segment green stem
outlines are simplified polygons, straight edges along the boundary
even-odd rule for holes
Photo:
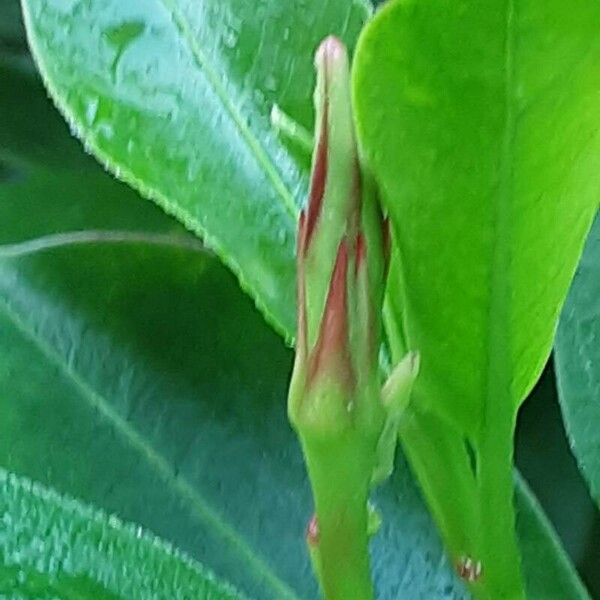
[[[400,431],[400,441],[434,518],[440,529],[453,564],[457,565],[462,557],[476,557],[478,553],[479,523],[478,491],[477,484],[463,438],[453,429],[432,414],[419,411],[417,399],[413,399],[409,417],[403,421]]]
[[[367,503],[373,458],[369,448],[373,443],[366,444],[351,430],[338,439],[326,441],[302,437],[302,443],[312,487],[318,524],[318,539],[316,551],[318,566],[315,570],[320,582],[325,600],[373,600],[374,593],[370,575],[368,545],[368,520]]]
[[[482,525],[481,560],[483,565],[481,598],[492,600],[496,598],[509,598],[513,600],[524,600],[525,596],[520,563],[521,563],[515,527],[513,460],[514,417],[495,421],[494,431],[484,436],[480,445],[478,471],[481,520]]]
[[[513,464],[514,410],[508,398],[491,397],[487,403],[487,422],[495,424],[493,430],[486,429],[472,450],[473,457],[469,456],[465,437],[450,424],[433,414],[420,409],[425,403],[418,397],[418,389],[413,396],[400,430],[400,440],[411,467],[422,489],[425,499],[440,530],[453,563],[458,568],[464,559],[470,559],[474,566],[481,563],[481,572],[476,581],[467,582],[474,597],[483,600],[524,600],[525,596],[515,526]],[[385,322],[392,348],[392,362],[398,362],[405,351],[401,338],[393,333],[398,324],[391,317],[394,311],[390,310]]]

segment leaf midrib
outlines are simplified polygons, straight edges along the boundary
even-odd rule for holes
[[[229,99],[226,91],[210,61],[198,43],[190,26],[185,16],[180,10],[176,0],[158,0],[173,17],[173,21],[179,32],[186,43],[193,57],[197,67],[203,72],[210,85],[237,128],[281,198],[285,209],[294,220],[297,218],[298,211],[292,195],[288,189],[265,151],[256,137],[252,132],[237,109]]]
[[[172,487],[173,491],[188,503],[197,518],[213,527],[218,533],[241,558],[277,593],[277,597],[283,600],[299,600],[295,593],[264,563],[231,526],[227,524],[192,485],[180,475],[176,475],[166,459],[148,443],[142,435],[115,411],[108,400],[95,390],[79,374],[69,367],[58,352],[44,340],[11,308],[3,297],[0,301],[0,310],[19,332],[35,346],[48,361],[52,363],[70,380],[86,401],[108,420],[130,445],[143,456],[164,482]]]
[[[512,400],[508,386],[511,376],[511,368],[508,349],[503,342],[506,338],[506,328],[509,321],[510,311],[507,279],[509,275],[510,247],[512,240],[510,229],[510,223],[514,170],[514,143],[516,116],[513,96],[514,80],[516,34],[515,30],[516,14],[515,0],[506,0],[505,38],[503,72],[504,84],[503,94],[504,110],[504,119],[500,160],[500,183],[494,202],[491,270],[490,275],[490,300],[488,312],[490,327],[487,349],[486,391],[484,398],[482,435],[486,435],[486,427],[494,425],[495,415],[507,413],[504,403],[508,403],[512,414]]]
[[[0,259],[22,257],[54,249],[92,244],[138,244],[183,250],[210,255],[211,253],[204,245],[202,241],[192,236],[175,235],[168,233],[158,233],[142,231],[122,230],[102,230],[77,230],[45,235],[24,240],[16,243],[0,244]]]
[[[63,248],[96,244],[138,244],[183,250],[210,255],[211,251],[197,238],[190,236],[174,235],[170,233],[158,233],[142,231],[94,229],[85,229],[44,235],[9,244],[0,244],[0,259],[21,257],[58,248]]]

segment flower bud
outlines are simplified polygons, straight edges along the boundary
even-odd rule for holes
[[[315,94],[316,130],[308,207],[300,215],[297,254],[298,323],[295,367],[290,390],[289,408],[291,421],[299,429],[310,422],[315,428],[329,431],[346,428],[358,420],[379,421],[382,417],[378,363],[385,270],[385,228],[374,183],[361,169],[352,114],[348,56],[342,43],[333,36],[323,41],[316,54],[317,84]]]

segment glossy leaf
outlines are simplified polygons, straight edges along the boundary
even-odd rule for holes
[[[557,537],[551,534],[551,526],[543,514],[537,501],[521,477],[516,478],[518,492],[516,496],[517,518],[517,528],[524,567],[524,573],[526,582],[527,598],[534,600],[541,599],[546,600],[589,599],[589,595],[572,569]]]
[[[88,600],[166,600],[189,599],[237,600],[242,596],[228,586],[218,583],[212,575],[180,553],[139,528],[121,523],[116,517],[103,514],[0,469],[0,513],[2,517],[2,529],[0,535],[0,593],[3,598],[30,600],[49,598]]]
[[[597,217],[587,242],[585,250],[561,317],[556,339],[555,353],[560,398],[566,429],[571,441],[573,451],[579,463],[583,474],[590,486],[593,498],[600,504],[600,300],[600,218]]]
[[[600,516],[595,503],[591,500],[586,482],[581,475],[578,464],[572,452],[572,444],[565,433],[556,380],[556,352],[554,358],[520,412],[515,443],[515,453],[522,477],[529,483],[548,518],[560,533],[564,548],[581,571],[583,579],[591,586],[591,596],[597,596],[600,589],[594,586],[593,566],[600,563],[600,547],[595,526],[600,524]]]
[[[364,0],[308,0],[304,2],[209,0],[200,3],[187,0],[145,0],[132,3],[101,0],[22,0],[31,47],[52,96],[88,148],[117,175],[154,200],[201,237],[227,263],[280,331],[290,338],[295,324],[288,307],[293,305],[294,242],[297,211],[306,191],[306,176],[271,128],[269,115],[274,102],[311,129],[310,93],[313,83],[312,51],[327,33],[336,33],[352,44],[368,11]]]
[[[592,0],[580,0],[567,4],[559,0],[495,0],[485,3],[412,0],[387,3],[366,29],[358,48],[354,76],[354,92],[359,130],[366,158],[381,185],[402,257],[402,286],[394,291],[401,299],[407,345],[422,352],[422,368],[414,396],[471,436],[480,435],[482,426],[493,430],[498,402],[518,406],[538,378],[550,352],[556,321],[598,203],[600,180],[597,176],[600,160],[600,75],[597,66],[600,56],[596,24],[600,21],[600,4]]]

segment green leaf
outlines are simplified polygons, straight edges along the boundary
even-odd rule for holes
[[[600,546],[593,541],[599,539],[595,526],[600,523],[597,505],[591,500],[586,482],[581,475],[577,462],[572,453],[572,444],[566,435],[560,406],[556,380],[556,353],[554,359],[545,372],[520,413],[517,429],[515,453],[521,474],[529,483],[548,518],[560,533],[564,548],[581,571],[586,583],[590,585],[592,595],[598,595],[599,588],[594,588],[595,581],[588,568],[600,562]]]
[[[555,353],[560,401],[566,428],[575,455],[595,501],[600,503],[600,431],[598,427],[600,418],[600,217],[597,217],[587,242],[586,247],[562,314],[556,338]]]
[[[30,44],[52,97],[90,150],[117,175],[154,200],[201,237],[231,267],[272,323],[290,339],[294,328],[293,310],[294,246],[297,210],[306,192],[306,175],[273,131],[268,118],[274,103],[307,127],[312,128],[310,93],[313,83],[312,54],[318,42],[329,33],[336,33],[352,44],[368,11],[364,0],[313,0],[284,3],[274,0],[257,4],[246,0],[210,0],[199,4],[182,0],[145,0],[133,3],[101,0],[22,0]]]
[[[414,388],[411,407],[414,417],[401,439],[452,555],[457,562],[465,555],[481,561],[485,575],[470,588],[477,597],[523,597],[517,544],[512,535],[514,524],[511,471],[516,410],[538,378],[551,350],[557,319],[599,200],[600,180],[596,175],[600,158],[600,73],[596,67],[600,52],[595,24],[600,17],[600,4],[582,0],[568,6],[558,0],[489,0],[484,7],[475,1],[405,0],[387,3],[364,30],[355,55],[353,82],[357,126],[365,163],[378,182],[392,222],[399,258],[389,291],[389,341],[408,348],[391,348],[395,363],[406,349],[420,351],[423,365]],[[440,454],[435,443],[442,440],[448,452]]]
[[[0,594],[5,598],[32,600],[49,597],[65,600],[172,600],[187,598],[233,600],[242,597],[230,588],[219,583],[202,567],[140,528],[121,523],[117,518],[96,511],[0,469],[0,513],[2,517],[2,532],[0,536]]]
[[[190,237],[173,228],[173,222],[127,189],[99,174],[96,180],[74,175],[66,179],[41,174],[24,183],[0,186],[0,352],[0,405],[0,465],[142,525],[167,539],[254,598],[279,600],[317,598],[304,543],[304,533],[312,508],[300,451],[285,418],[285,396],[292,355],[266,326],[231,276]],[[400,463],[389,483],[378,491],[374,500],[385,521],[371,546],[378,597],[467,598],[443,555],[438,535],[404,462]],[[523,538],[533,594],[552,585],[567,599],[586,597],[572,581],[577,578],[555,544],[552,533],[535,506],[524,499]],[[547,571],[551,558],[557,565]],[[537,556],[552,557],[539,563]]]
[[[382,187],[402,258],[402,287],[394,291],[401,298],[407,344],[421,353],[422,367],[414,395],[466,433],[476,436],[482,427],[494,428],[493,404],[504,401],[516,406],[524,399],[539,376],[551,349],[555,325],[600,196],[600,114],[597,109],[600,98],[600,46],[596,25],[600,20],[600,4],[592,0],[580,0],[567,4],[560,0],[490,0],[484,7],[473,1],[460,3],[437,0],[410,0],[387,3],[365,30],[358,48],[354,76],[354,93],[359,131],[366,158]]]
[[[573,600],[578,599],[585,600],[590,598],[577,576],[557,537],[537,501],[522,478],[517,476],[516,480],[517,532],[518,530],[526,580],[527,598],[534,600]]]

